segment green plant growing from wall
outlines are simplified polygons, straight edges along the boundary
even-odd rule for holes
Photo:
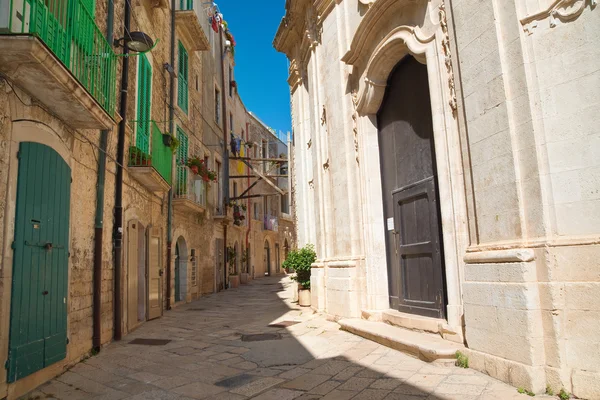
[[[459,351],[457,351],[456,354],[456,361],[455,365],[462,368],[469,368],[469,361],[467,356]]]
[[[558,395],[558,397],[562,400],[566,400],[570,399],[570,394],[565,391],[564,389],[565,388],[561,389]]]
[[[286,259],[282,264],[284,268],[296,270],[296,276],[292,277],[293,280],[297,281],[301,289],[310,289],[311,266],[316,260],[316,253],[312,244],[309,244],[298,250],[290,251]]]

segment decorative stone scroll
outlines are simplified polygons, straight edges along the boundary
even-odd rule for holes
[[[577,19],[583,12],[588,4],[589,3],[590,9],[594,9],[598,5],[598,0],[555,0],[547,9],[528,16],[520,20],[523,27],[524,31],[531,35],[534,29],[538,26],[538,22],[549,19],[549,26],[552,28],[558,25],[559,22],[568,22]]]
[[[450,45],[446,11],[444,2],[442,2],[439,7],[439,13],[440,25],[444,36],[442,42],[442,47],[445,59],[445,64],[447,71],[448,81],[448,85],[450,92],[450,97],[449,104],[455,117],[457,113],[457,100],[455,86],[455,80],[453,72],[451,52]]]
[[[353,124],[354,143],[355,157],[357,164],[360,164],[359,159],[359,153],[358,130],[358,117],[359,117],[357,109],[358,103],[358,92],[354,89],[351,94],[352,98],[353,112],[352,116]]]

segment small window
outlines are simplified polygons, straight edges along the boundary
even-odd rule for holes
[[[178,51],[179,49],[178,68],[178,105],[187,115],[188,111],[188,74],[189,70],[188,59],[188,54],[185,48],[181,42],[179,42]]]
[[[220,117],[221,109],[221,99],[220,92],[216,87],[215,90],[215,120],[217,124],[221,123]]]
[[[229,70],[229,95],[231,98],[233,91],[233,71],[230,65]]]

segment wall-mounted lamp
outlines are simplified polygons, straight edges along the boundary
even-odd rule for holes
[[[118,39],[114,40],[114,46],[125,47],[131,51],[141,53],[146,52],[153,48],[154,42],[150,37],[150,36],[143,32],[135,31],[136,32],[131,32],[125,37]]]

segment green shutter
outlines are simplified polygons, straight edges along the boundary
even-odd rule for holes
[[[177,138],[180,143],[177,149],[177,165],[179,166],[177,169],[177,183],[178,191],[181,191],[183,195],[182,189],[187,182],[188,171],[185,165],[187,163],[188,157],[189,140],[188,137],[183,130],[179,127],[177,127]]]
[[[80,1],[83,6],[88,12],[92,18],[93,19],[95,19],[95,0],[80,0]]]
[[[187,115],[188,111],[188,71],[189,65],[188,54],[185,48],[181,42],[179,42],[178,49],[178,55],[179,53],[178,62],[178,105]]]
[[[150,99],[151,95],[152,72],[150,64],[145,54],[141,54],[139,57],[138,80],[138,92],[137,119],[136,141],[135,142],[135,146],[147,154],[149,154],[150,150],[149,146],[150,140],[150,112],[151,103]]]

